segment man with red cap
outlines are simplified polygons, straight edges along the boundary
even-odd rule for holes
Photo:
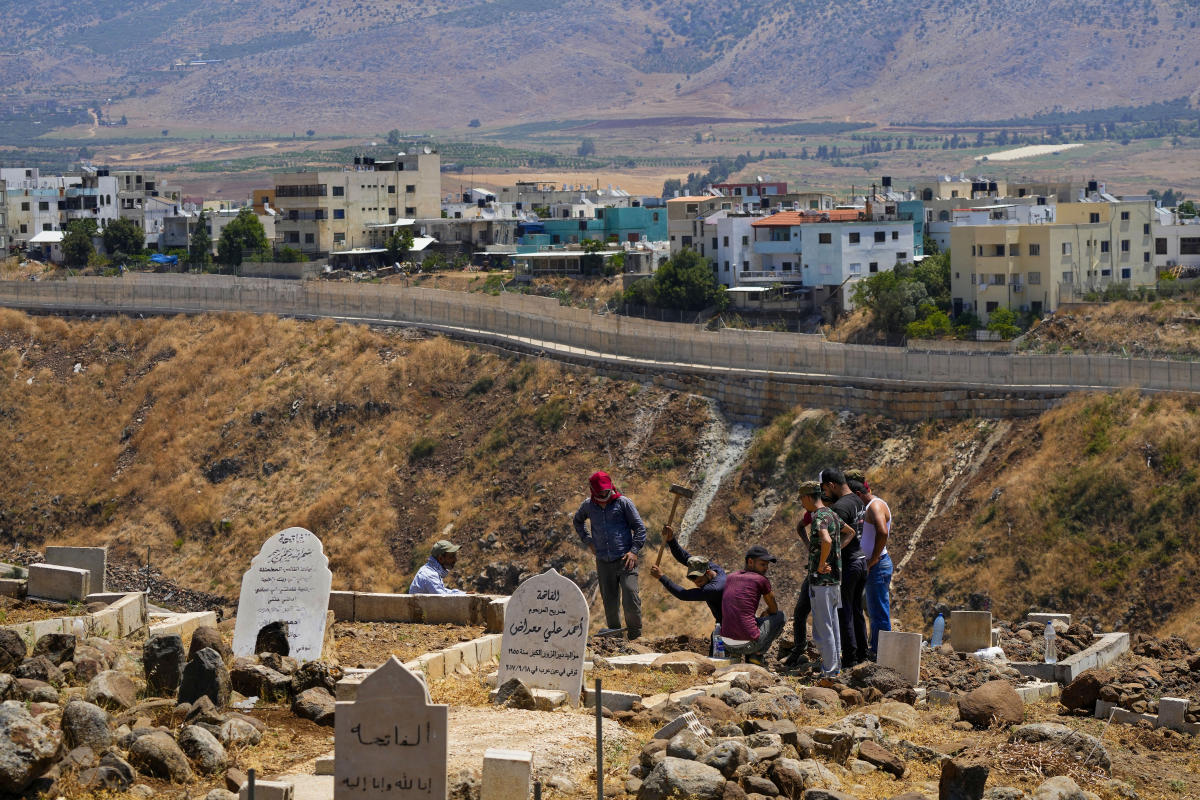
[[[620,610],[623,605],[627,638],[631,640],[640,637],[642,628],[641,607],[638,584],[638,556],[645,542],[646,528],[634,504],[615,489],[608,474],[598,470],[589,479],[590,497],[582,503],[572,519],[580,540],[595,554],[600,593],[603,601],[607,628],[621,629]],[[585,521],[590,521],[590,535],[586,525]]]

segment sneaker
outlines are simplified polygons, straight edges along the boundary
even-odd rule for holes
[[[795,669],[810,662],[806,654],[806,648],[801,647],[797,647],[790,652],[787,658],[783,663],[784,668]]]
[[[762,655],[758,654],[745,655],[744,661],[745,663],[755,665],[766,669],[767,665]]]

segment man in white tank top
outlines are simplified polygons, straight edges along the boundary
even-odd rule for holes
[[[890,508],[884,500],[873,495],[863,473],[847,471],[846,475],[849,486],[865,504],[861,538],[862,549],[867,554],[868,570],[865,588],[867,616],[870,622],[869,651],[872,661],[877,657],[879,630],[892,630],[890,620],[890,587],[893,571],[893,565],[886,547],[890,533],[892,518]]]

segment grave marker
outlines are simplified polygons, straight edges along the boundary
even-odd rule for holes
[[[987,611],[976,611],[952,610],[950,617],[950,640],[955,651],[962,652],[974,652],[992,646],[992,614]]]
[[[877,664],[894,670],[900,674],[914,687],[919,683],[922,637],[920,633],[909,633],[885,630],[879,632]]]
[[[431,705],[426,684],[393,656],[359,684],[355,702],[336,702],[335,727],[334,800],[447,800],[448,730],[448,705]]]
[[[523,582],[511,596],[505,614],[497,686],[516,676],[530,688],[558,690],[566,692],[572,705],[578,706],[583,686],[583,664],[589,625],[589,609],[583,594],[577,585],[552,568]]]
[[[289,655],[301,662],[319,659],[322,653],[332,576],[320,540],[305,528],[293,527],[275,534],[264,543],[242,580],[233,643],[234,656],[252,657],[259,629],[270,623],[284,620],[288,626]]]

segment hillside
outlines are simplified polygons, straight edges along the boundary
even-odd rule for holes
[[[228,0],[47,1],[8,8],[9,23],[0,34],[0,72],[6,101],[104,102],[108,119],[127,115],[130,125],[240,131],[370,132],[388,130],[464,129],[473,118],[487,126],[533,120],[692,115],[787,118],[842,117],[880,121],[998,119],[1055,109],[1093,108],[1193,96],[1200,90],[1200,63],[1192,48],[1200,7],[1190,0],[1001,2],[968,5],[944,0],[924,6],[863,0],[842,2],[623,0],[485,0],[464,6],[439,0],[414,5],[362,0],[303,5],[272,0],[250,4]],[[172,70],[173,64],[194,59],[212,63]]]
[[[456,583],[478,591],[509,592],[524,572],[552,565],[592,590],[593,566],[576,543],[569,521],[591,470],[605,467],[635,500],[654,532],[666,521],[672,481],[697,485],[710,473],[729,432],[704,399],[568,370],[550,362],[510,358],[410,332],[237,315],[196,318],[69,320],[0,312],[0,415],[4,419],[0,493],[0,550],[25,551],[56,543],[109,544],[117,564],[141,566],[150,547],[152,564],[186,588],[233,598],[246,563],[268,535],[289,525],[305,525],[323,538],[338,589],[402,591],[434,540],[447,536],[463,544]],[[913,425],[816,409],[796,409],[756,431],[741,464],[722,482],[689,547],[736,566],[748,542],[764,542],[782,559],[772,572],[781,597],[792,598],[802,578],[802,553],[793,531],[800,509],[790,487],[829,464],[861,464],[895,512],[896,613],[910,628],[926,625],[939,608],[985,605],[1010,620],[1030,609],[1065,609],[1102,624],[1198,635],[1200,611],[1191,589],[1200,573],[1191,509],[1200,501],[1200,400],[1123,394],[1074,398],[1038,419],[941,422]],[[646,575],[644,595],[650,634],[707,626],[703,609],[674,604]]]

